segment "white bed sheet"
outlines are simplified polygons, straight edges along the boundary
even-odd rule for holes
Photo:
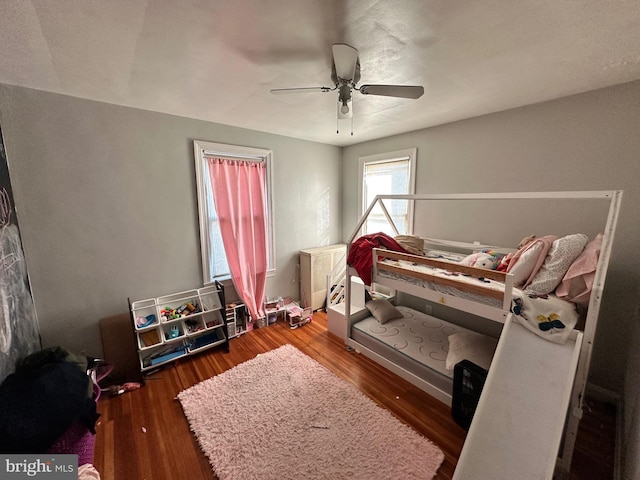
[[[354,324],[353,328],[390,346],[404,355],[448,377],[453,379],[453,371],[447,370],[445,364],[448,352],[448,336],[455,333],[471,332],[469,330],[417,311],[405,306],[395,307],[403,314],[403,318],[394,320],[381,324],[372,316]]]

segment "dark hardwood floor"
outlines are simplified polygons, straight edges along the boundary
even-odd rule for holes
[[[325,313],[317,312],[311,324],[291,331],[287,324],[280,322],[265,328],[259,329],[231,340],[231,352],[227,353],[222,349],[214,349],[178,362],[146,377],[144,388],[114,397],[104,393],[97,408],[101,414],[97,430],[94,464],[104,480],[181,480],[216,479],[210,466],[190,430],[180,404],[175,397],[180,391],[249,359],[287,343],[291,344],[358,388],[376,403],[388,409],[400,419],[431,440],[443,450],[445,459],[435,478],[451,479],[465,436],[465,431],[452,420],[448,407],[362,355],[347,351],[343,343],[327,333]],[[589,400],[578,436],[571,476],[572,480],[613,480],[613,444],[615,436],[615,409]],[[270,408],[267,402],[254,408]]]

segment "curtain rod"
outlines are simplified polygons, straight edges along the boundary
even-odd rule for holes
[[[214,156],[226,158],[236,158],[250,161],[265,162],[266,160],[265,156],[257,156],[238,154],[234,154],[223,152],[216,152],[212,151],[202,150],[203,156]]]

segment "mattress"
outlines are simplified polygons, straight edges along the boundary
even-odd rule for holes
[[[372,316],[353,324],[352,338],[367,347],[388,357],[392,351],[395,355],[394,361],[405,368],[411,370],[419,367],[415,363],[427,367],[430,371],[434,371],[443,377],[453,378],[453,371],[447,370],[445,364],[448,352],[448,336],[455,333],[471,332],[469,330],[404,306],[395,307],[403,314],[403,318],[394,320],[381,324]],[[389,348],[377,347],[381,344]]]

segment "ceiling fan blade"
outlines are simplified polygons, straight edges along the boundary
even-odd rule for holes
[[[337,77],[343,80],[352,81],[354,78],[356,67],[358,60],[358,50],[348,44],[332,44],[333,60]]]
[[[327,87],[321,86],[323,87],[309,87],[293,88],[289,88],[271,89],[270,93],[279,95],[280,94],[308,93],[321,92],[328,92],[334,90],[334,89]]]
[[[362,94],[369,95],[374,95],[395,97],[415,99],[420,98],[424,92],[424,88],[420,86],[384,85],[363,85],[358,89]]]

